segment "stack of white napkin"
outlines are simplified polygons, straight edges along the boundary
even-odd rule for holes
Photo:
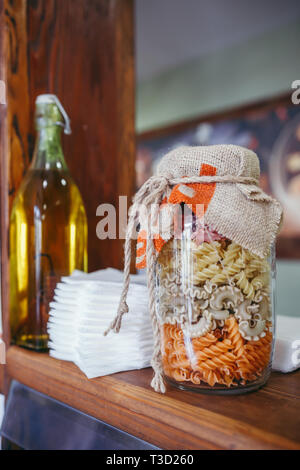
[[[48,325],[50,355],[56,358],[74,362],[89,378],[106,375],[121,371],[144,368],[150,365],[153,347],[153,337],[148,308],[148,296],[145,277],[140,275],[132,275],[128,296],[129,313],[124,315],[121,329],[119,333],[110,332],[106,337],[102,335],[116,315],[122,287],[123,274],[117,270],[110,268],[89,274],[76,271],[70,276],[62,278],[60,283],[56,285],[54,300],[50,305],[51,309]]]

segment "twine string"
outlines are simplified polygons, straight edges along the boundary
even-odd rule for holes
[[[156,392],[165,393],[166,388],[164,384],[160,345],[160,329],[156,311],[155,294],[155,264],[156,260],[155,251],[152,234],[152,228],[157,218],[159,209],[159,204],[166,192],[170,192],[170,188],[178,184],[201,183],[223,183],[253,185],[258,186],[258,180],[254,178],[233,175],[215,176],[204,176],[197,176],[174,178],[169,178],[165,176],[153,176],[147,180],[134,196],[132,205],[129,210],[129,215],[124,250],[124,278],[122,291],[118,308],[117,314],[104,334],[106,336],[112,329],[116,334],[120,331],[123,315],[129,311],[127,300],[127,296],[130,284],[130,269],[132,253],[132,240],[135,236],[135,226],[138,218],[140,205],[143,204],[148,215],[148,225],[146,250],[147,270],[147,284],[149,295],[149,308],[153,331],[154,339],[154,349],[151,364],[154,372],[154,376],[151,385]]]

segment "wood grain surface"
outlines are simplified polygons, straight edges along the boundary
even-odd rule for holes
[[[33,353],[13,346],[8,353],[8,369],[10,376],[31,387],[60,401],[156,445],[165,449],[300,449],[300,402],[299,398],[300,380],[300,371],[286,375],[273,373],[267,386],[260,390],[251,394],[236,396],[213,396],[181,391],[169,388],[165,396],[153,392],[149,385],[153,371],[149,369],[121,373],[90,380],[73,364],[53,359],[45,354]]]
[[[72,175],[79,186],[87,211],[89,231],[89,271],[109,266],[121,268],[123,263],[123,240],[99,240],[96,235],[96,226],[100,218],[96,216],[96,208],[102,203],[108,203],[118,207],[119,195],[132,196],[135,188],[135,153],[134,100],[135,91],[134,74],[134,47],[133,0],[63,0],[28,0],[28,68],[30,72],[29,91],[31,98],[30,116],[33,116],[35,96],[47,92],[58,94],[71,118],[72,136],[64,136],[64,146],[65,156]],[[32,134],[30,141],[35,140]]]

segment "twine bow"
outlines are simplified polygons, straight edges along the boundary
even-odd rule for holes
[[[234,183],[238,185],[247,197],[247,192],[243,190],[245,184],[256,188],[255,194],[257,199],[260,192],[264,194],[258,186],[258,180],[254,178],[248,177],[229,175],[221,176],[195,176],[175,178],[169,178],[163,175],[158,176],[153,176],[147,180],[135,195],[133,199],[133,203],[129,210],[129,218],[126,232],[126,236],[124,250],[124,277],[123,286],[118,309],[116,316],[104,334],[107,335],[112,329],[116,334],[120,331],[123,315],[129,311],[129,309],[126,301],[130,283],[130,270],[132,251],[132,240],[135,235],[135,225],[138,217],[140,205],[143,204],[146,210],[146,214],[151,214],[148,218],[148,233],[146,253],[147,267],[147,284],[149,295],[149,307],[153,330],[154,338],[154,350],[151,364],[154,371],[154,375],[151,385],[156,392],[165,393],[165,386],[163,378],[163,374],[160,345],[160,330],[155,307],[155,249],[153,241],[151,237],[151,228],[157,219],[159,209],[159,205],[163,198],[164,194],[169,192],[172,187],[181,183],[187,184],[192,183]]]

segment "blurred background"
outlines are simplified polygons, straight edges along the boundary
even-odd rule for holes
[[[166,152],[179,145],[237,144],[253,149],[259,156],[261,167],[261,185],[265,191],[279,199],[284,208],[284,224],[277,243],[277,313],[300,317],[300,217],[300,104],[292,103],[293,82],[300,79],[299,45],[300,41],[300,2],[296,0],[254,0],[250,2],[237,0],[151,0],[136,0],[136,127],[138,139],[136,169],[138,188],[154,171],[158,161]]]
[[[261,166],[261,185],[266,192],[271,193],[281,201],[285,210],[285,222],[278,245],[278,257],[283,258],[300,258],[300,107],[291,102],[292,83],[300,77],[300,67],[297,50],[300,39],[300,3],[295,0],[284,2],[276,0],[255,0],[251,2],[231,0],[225,2],[200,0],[155,0],[150,2],[138,0],[136,4],[137,129],[139,139],[137,165],[137,186],[141,185],[153,172],[158,161],[164,153],[178,145],[204,145],[226,143],[241,145],[252,149],[259,155]]]

